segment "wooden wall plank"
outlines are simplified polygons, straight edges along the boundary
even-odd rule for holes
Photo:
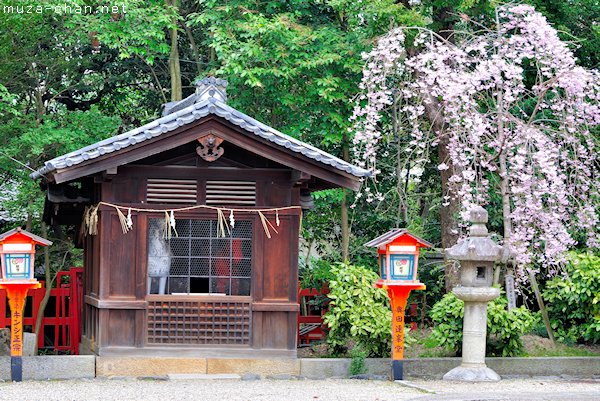
[[[111,226],[111,217],[107,208],[99,213],[98,220],[98,233],[96,236],[101,245],[98,254],[99,252],[98,265],[98,279],[97,277],[98,285],[98,298],[103,299],[108,298],[109,293],[111,262],[110,255],[111,242],[110,238]]]
[[[103,342],[101,346],[136,346],[136,310],[114,310],[105,310],[108,315],[107,321],[108,331],[108,339]]]
[[[288,349],[288,337],[290,332],[289,327],[288,312],[270,312],[268,313],[263,313],[263,340],[261,348],[274,349]]]
[[[148,228],[148,219],[146,214],[142,213],[136,213],[136,224],[134,224],[134,230],[136,231],[137,235],[135,266],[135,297],[142,300],[145,299],[147,292],[147,266],[148,252],[147,248],[148,244],[147,236]]]
[[[132,217],[135,229],[131,230],[127,234],[123,234],[120,221],[116,213],[109,212],[109,219],[111,224],[108,239],[110,243],[109,266],[109,291],[108,293],[110,297],[136,297],[136,247],[138,244],[137,238],[138,236],[137,217]]]

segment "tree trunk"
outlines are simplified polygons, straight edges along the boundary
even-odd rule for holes
[[[187,36],[190,43],[190,47],[194,58],[196,69],[197,74],[199,79],[202,72],[202,70],[200,62],[200,58],[197,45],[191,31],[190,27],[184,22],[183,24],[182,24]]]
[[[404,181],[401,179],[402,175],[402,160],[405,152],[404,152],[401,134],[401,126],[399,121],[398,104],[398,97],[394,94],[394,104],[392,108],[392,120],[393,134],[396,139],[396,175],[397,179],[396,184],[396,191],[398,195],[398,203],[396,219],[396,227],[406,227],[408,224],[408,206],[407,197],[409,180],[410,166],[408,162],[406,166],[406,172]]]
[[[504,149],[500,149],[499,160],[500,192],[501,192],[504,241],[505,246],[509,244],[512,234],[512,229],[511,208],[508,175],[508,169],[506,153]],[[535,294],[540,311],[550,339],[555,343],[555,340],[546,309],[534,273],[529,269],[528,273],[532,288]],[[500,143],[504,143],[506,132],[503,117],[505,112],[504,108],[502,91],[499,91],[496,105],[498,116],[497,126]],[[512,271],[509,271],[508,266],[511,262],[505,256],[502,261],[507,269],[507,273],[512,275]],[[496,269],[494,277],[494,283],[499,283],[500,270]],[[506,288],[507,293],[512,289]],[[510,296],[514,297],[515,293]],[[506,252],[506,256],[510,256]]]
[[[42,121],[42,119],[46,112],[46,107],[44,101],[44,89],[39,77],[35,63],[30,63],[30,67],[31,73],[36,80],[36,86],[33,95],[35,104],[36,112],[36,123],[39,125]]]
[[[446,125],[442,123],[436,123],[438,126],[433,129],[441,129],[443,133],[441,135],[438,147],[438,156],[440,163],[445,163],[450,168],[441,171],[441,179],[443,194],[450,197],[440,209],[441,236],[442,248],[448,248],[456,244],[458,240],[458,227],[456,219],[460,208],[458,200],[452,193],[450,181],[450,177],[456,173],[456,169],[451,160],[448,150],[448,138],[444,131]]]
[[[174,17],[173,26],[169,31],[170,37],[170,53],[168,62],[171,85],[171,101],[177,101],[182,99],[182,86],[178,45],[178,36],[177,21]],[[166,4],[175,8],[178,9],[179,4],[179,0],[165,0]]]
[[[45,281],[46,286],[44,296],[39,306],[38,313],[35,324],[35,333],[36,337],[35,348],[35,353],[37,355],[40,332],[43,337],[44,333],[41,330],[41,324],[44,313],[50,297],[51,291],[53,285],[53,281],[51,277],[50,263],[49,248],[44,246],[44,259]],[[41,224],[41,233],[43,238],[47,238],[48,232],[46,224],[43,221]]]
[[[342,188],[343,194],[340,208],[341,220],[341,237],[342,259],[345,263],[349,261],[349,244],[350,230],[348,212],[347,195],[347,191]],[[343,134],[342,141],[342,156],[344,161],[349,161],[349,145],[347,136]]]
[[[442,248],[446,249],[456,244],[458,240],[458,227],[456,218],[460,208],[458,200],[452,193],[450,182],[450,177],[456,173],[456,168],[451,160],[448,148],[449,142],[448,137],[445,131],[446,126],[443,120],[443,114],[440,110],[441,106],[435,99],[430,99],[431,101],[425,104],[426,113],[432,125],[432,130],[439,133],[438,156],[439,162],[447,165],[448,169],[441,171],[442,196],[447,196],[440,209],[441,240]],[[446,260],[445,263],[445,289],[447,293],[451,292],[454,287],[458,284],[460,279],[457,264]]]
[[[441,241],[443,249],[448,248],[456,244],[458,240],[458,228],[456,218],[460,208],[458,200],[452,193],[449,178],[456,173],[456,168],[452,162],[449,152],[449,139],[446,133],[446,128],[439,103],[433,102],[426,106],[427,114],[432,125],[433,131],[440,133],[438,148],[438,158],[440,163],[445,163],[450,168],[441,171],[442,196],[450,196],[443,203],[440,209]],[[451,6],[433,6],[433,18],[434,24],[433,29],[442,37],[452,43],[456,11]],[[459,272],[454,263],[445,262],[445,286],[446,292],[450,292],[459,282]]]
[[[344,189],[342,189],[343,193],[341,205],[341,237],[342,255],[342,259],[345,263],[349,261],[349,237],[350,233],[349,226],[348,210],[347,199],[347,191]]]
[[[512,227],[511,212],[509,188],[507,173],[507,166],[506,155],[502,149],[499,158],[499,162],[500,188],[502,203],[503,226],[504,240],[505,247],[509,243],[512,233]],[[494,275],[493,284],[496,285],[500,282],[501,269],[502,265],[505,265],[507,270],[506,274],[513,273],[508,271],[508,260],[502,260],[501,265],[497,266],[494,271]],[[499,128],[503,134],[503,126],[500,118],[499,120]],[[508,288],[505,289],[508,293]]]
[[[32,213],[29,210],[27,213],[25,230],[28,231],[32,231],[33,217]],[[31,206],[32,202],[30,199],[28,202],[28,211]]]
[[[443,203],[440,209],[441,241],[443,249],[447,249],[456,244],[458,240],[458,234],[457,217],[460,207],[458,200],[452,193],[449,179],[455,172],[455,167],[451,161],[448,149],[448,138],[444,131],[444,126],[440,132],[442,132],[438,146],[438,156],[440,163],[446,163],[450,168],[441,172],[442,196],[450,196]],[[454,287],[458,285],[460,278],[456,263],[445,262],[445,288],[447,293],[451,292]]]
[[[548,333],[549,339],[555,344],[556,342],[547,311],[536,280],[535,275],[531,270],[528,270],[529,277],[531,284],[532,288],[534,291],[538,305],[539,305],[542,316],[543,321]]]
[[[35,95],[36,115],[36,121],[38,124],[41,123],[43,116],[45,115],[46,109],[43,98],[43,95],[42,90],[39,86],[35,91]]]

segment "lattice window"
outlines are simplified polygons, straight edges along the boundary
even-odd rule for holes
[[[148,299],[147,320],[147,343],[152,344],[229,344],[250,345],[250,334],[251,306],[249,301],[225,301],[221,300],[212,302],[204,301],[186,300],[176,301],[166,300],[165,297],[152,296]]]
[[[251,221],[236,220],[235,225],[227,237],[223,238],[217,236],[217,220],[177,219],[175,228],[177,235],[169,239],[163,239],[164,219],[150,218],[149,223],[148,255],[149,293],[181,294],[198,293],[233,295],[250,295],[250,290],[252,271],[252,240],[253,226]]]

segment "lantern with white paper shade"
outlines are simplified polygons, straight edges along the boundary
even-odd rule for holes
[[[23,312],[28,290],[38,288],[42,285],[34,277],[34,267],[35,245],[49,246],[52,242],[28,232],[19,227],[0,235],[0,256],[2,268],[2,276],[0,280],[0,289],[6,290],[11,314],[11,381],[22,381],[23,326]]]
[[[400,228],[389,231],[364,245],[370,247],[377,247],[378,251],[378,262],[380,277],[379,284],[406,283],[418,283],[418,260],[420,248],[428,248],[433,246],[431,243],[415,236],[406,230]]]
[[[53,243],[18,227],[0,235],[0,252],[2,268],[2,277],[0,281],[4,282],[27,281],[34,281],[34,267],[35,245],[40,245],[47,246]]]
[[[418,280],[417,272],[419,251],[421,247],[432,247],[432,244],[413,235],[405,229],[394,229],[369,242],[365,246],[378,248],[378,262],[380,277],[374,285],[387,290],[392,308],[392,370],[391,375],[394,380],[403,380],[403,370],[405,311],[408,298],[412,290],[425,290],[426,286]]]

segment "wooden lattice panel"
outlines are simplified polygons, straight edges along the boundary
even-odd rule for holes
[[[197,198],[197,184],[196,180],[170,179],[153,179],[149,178],[147,181],[147,202],[152,203],[173,203],[196,204]]]
[[[252,181],[212,181],[210,180],[206,182],[206,205],[237,205],[252,206],[256,205],[256,183]]]
[[[249,300],[234,299],[230,300],[222,298],[218,300],[197,300],[190,298],[175,300],[171,297],[157,296],[149,296],[148,300],[147,319],[148,331],[147,344],[177,344],[200,345],[204,344],[217,345],[250,345],[250,338],[251,305]]]

